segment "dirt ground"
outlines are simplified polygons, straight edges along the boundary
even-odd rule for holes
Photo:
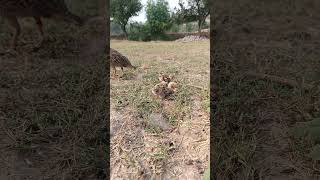
[[[311,159],[309,154],[314,144],[310,139],[293,139],[292,129],[297,123],[319,118],[320,113],[319,82],[320,76],[319,45],[320,35],[319,12],[320,6],[319,2],[311,0],[305,1],[259,1],[244,0],[236,2],[232,1],[216,2],[213,25],[215,34],[212,40],[214,61],[213,78],[215,91],[212,99],[217,108],[213,116],[212,152],[218,179],[270,179],[274,180],[287,179],[319,179],[319,163]]]
[[[136,70],[126,70],[123,74],[118,70],[119,76],[111,78],[111,179],[187,179],[194,180],[202,179],[203,175],[209,164],[209,129],[210,125],[209,116],[209,40],[204,41],[183,43],[158,41],[148,42],[140,42],[112,40],[111,47],[126,55],[137,68]],[[171,100],[161,100],[154,98],[151,92],[152,87],[158,83],[158,75],[161,71],[175,76],[174,81],[178,83],[178,91]]]
[[[16,53],[6,54],[1,54],[0,59],[0,170],[0,179],[31,179],[102,179],[106,178],[107,148],[107,140],[105,87],[107,81],[104,52],[105,46],[105,25],[99,21],[95,21],[80,28],[76,26],[62,22],[44,21],[46,34],[50,40],[39,51],[33,51],[33,47],[38,43],[39,38],[35,24],[32,19],[21,19],[22,32]],[[11,30],[5,21],[1,21],[1,32],[0,51],[3,52],[9,48],[9,43],[12,36]]]

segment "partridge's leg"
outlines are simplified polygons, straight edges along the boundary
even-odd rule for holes
[[[116,77],[116,70],[115,66],[112,66],[114,70],[114,74]]]
[[[121,68],[122,72],[122,77],[124,73],[124,70],[122,66]]]
[[[17,17],[8,17],[9,24],[15,29],[14,35],[12,39],[11,46],[11,50],[16,50],[17,43],[19,36],[21,32],[21,28],[17,19]]]
[[[36,49],[40,48],[43,44],[45,40],[43,29],[43,25],[40,17],[34,17],[35,20],[37,25],[38,30],[40,34],[40,40],[39,44],[35,47]]]

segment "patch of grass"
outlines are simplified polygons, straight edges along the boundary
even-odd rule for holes
[[[163,132],[161,128],[159,127],[157,127],[149,125],[148,127],[147,125],[145,129],[147,133],[151,133],[151,134],[155,133],[156,134],[161,134],[159,133]],[[146,124],[148,123],[147,121]]]
[[[186,85],[188,81],[182,74],[185,68],[176,66],[175,62],[172,63],[168,62],[165,64],[160,61],[155,61],[154,57],[151,60],[148,56],[146,57],[142,57],[142,59],[145,59],[143,63],[151,68],[147,72],[142,74],[142,79],[137,81],[138,80],[133,80],[135,84],[122,85],[121,87],[117,86],[117,91],[119,92],[125,89],[125,93],[121,94],[124,96],[115,96],[116,99],[121,99],[121,97],[126,97],[126,99],[131,106],[135,107],[138,113],[143,114],[149,114],[152,112],[159,112],[162,107],[161,101],[157,100],[152,97],[151,90],[153,86],[159,83],[158,76],[160,72],[174,75],[175,77],[174,81],[178,83],[179,88],[177,93],[173,97],[174,104],[174,108],[171,113],[169,111],[168,115],[170,120],[174,120],[179,119],[182,114],[187,114],[190,109],[191,97],[194,94],[193,89],[191,89]],[[148,48],[152,51],[156,51],[158,50],[165,51],[169,49],[172,51],[179,50],[181,45],[175,44],[173,48],[172,45],[167,46],[162,42],[159,43],[159,49],[154,49],[151,44],[131,42],[128,40],[126,46],[122,45],[121,46],[126,48],[121,51],[125,54],[130,54],[131,52],[135,52],[143,50],[144,48]],[[111,43],[116,49],[117,47],[117,43]],[[187,60],[192,62],[192,56]],[[159,52],[160,53],[153,53],[157,55],[164,53]],[[135,48],[129,48],[134,44]],[[126,51],[127,47],[130,52],[126,52]],[[141,65],[141,59],[138,59]],[[148,47],[142,47],[146,45]]]
[[[182,85],[186,83],[184,81],[180,81],[179,91],[178,91],[174,97],[175,105],[175,113],[173,113],[178,119],[182,119],[178,117],[180,116],[178,115],[183,115],[185,112],[185,114],[189,114],[191,107],[191,97],[193,94],[193,93],[188,87],[184,85]]]
[[[206,112],[210,113],[210,96],[209,91],[206,90],[202,90],[201,93],[201,97],[202,101],[201,106]]]
[[[135,76],[135,72],[133,71],[130,71],[123,73],[121,77],[122,80],[133,80]]]
[[[319,156],[319,144],[320,134],[319,132],[320,118],[316,118],[312,120],[307,122],[297,123],[296,127],[292,128],[291,131],[292,135],[296,138],[297,138],[297,142],[294,148],[306,157],[306,152],[310,152],[307,156],[307,157],[311,158],[316,161],[320,159]],[[300,143],[299,141],[300,138]]]
[[[136,109],[139,116],[146,118],[150,114],[153,112],[159,112],[163,111],[163,105],[160,100],[152,96],[151,90],[158,82],[159,84],[158,75],[161,71],[155,71],[149,72],[143,76],[142,82],[136,82],[135,84],[131,84],[123,87],[125,91],[122,96],[116,96],[114,100],[115,104],[119,107],[123,107],[129,105]],[[184,86],[185,82],[180,81],[181,86],[179,86],[179,92],[173,96],[174,107],[171,111],[166,113],[166,114],[171,122],[179,120],[184,118],[180,117],[187,113],[190,109],[190,102],[191,102],[190,98],[192,94],[188,87]],[[176,70],[166,71],[167,72],[176,72]],[[117,91],[122,91],[122,87],[120,90],[118,87]]]
[[[168,121],[171,125],[177,125],[177,124],[179,120],[179,119],[176,112],[168,112],[170,113],[165,113],[166,116]]]
[[[158,145],[160,146],[156,147],[157,150],[155,152],[152,156],[157,160],[162,160],[167,158],[168,154],[168,147],[167,147],[164,145]]]
[[[295,80],[304,79],[305,83],[313,82],[310,77],[319,70],[319,63],[311,60],[319,56],[318,52],[309,49],[306,44],[314,48],[319,37],[314,36],[312,42],[292,36],[292,31],[300,33],[298,26],[303,25],[313,26],[315,21],[306,14],[298,14],[295,10],[281,7],[295,7],[300,10],[316,11],[316,9],[309,7],[303,2],[299,2],[299,7],[295,6],[298,1],[289,3],[267,3],[262,1],[256,2],[249,0],[237,2],[239,6],[227,6],[231,9],[224,9],[225,4],[216,3],[217,14],[232,14],[232,18],[224,26],[219,24],[225,19],[218,17],[214,20],[217,22],[216,30],[224,30],[214,42],[216,46],[214,51],[215,61],[213,81],[215,89],[214,101],[216,109],[213,115],[213,129],[214,135],[212,140],[214,149],[213,157],[217,174],[217,179],[263,179],[283,176],[285,173],[269,173],[278,171],[280,166],[287,167],[288,163],[297,168],[285,174],[292,179],[305,179],[317,174],[316,166],[307,155],[311,147],[310,140],[294,140],[288,132],[295,123],[315,117],[319,108],[319,100],[311,97],[318,97],[319,90],[304,91],[299,88],[292,87],[287,84],[265,79],[258,79],[246,76],[246,72],[253,71],[258,73],[277,76],[287,80]],[[248,28],[251,32],[249,36],[242,30],[232,28],[242,23],[244,28]],[[284,17],[290,14],[293,19],[300,19],[293,23],[295,27],[284,19],[278,17]],[[262,26],[264,30],[257,32]],[[277,163],[277,167],[269,166]],[[312,34],[310,31],[306,33]]]
[[[203,82],[207,79],[206,84],[209,78],[209,58],[205,59],[205,57],[209,57],[209,46],[208,42],[183,43],[158,41],[154,42],[145,42],[119,41],[115,40],[111,42],[112,48],[117,49],[129,58],[132,64],[140,64],[138,70],[134,71],[135,78],[131,80],[112,80],[111,98],[112,103],[117,106],[119,111],[128,108],[132,111],[133,120],[135,124],[134,128],[127,131],[133,131],[140,128],[144,130],[143,132],[139,131],[139,135],[143,136],[145,141],[137,139],[125,143],[125,145],[136,144],[145,144],[145,146],[133,149],[133,151],[145,160],[146,166],[151,167],[152,174],[158,175],[165,171],[170,171],[167,166],[168,162],[176,161],[174,153],[179,152],[179,147],[174,147],[175,150],[171,151],[172,146],[176,143],[170,135],[169,129],[179,129],[180,124],[190,124],[192,114],[194,110],[192,107],[194,101],[193,97],[198,97],[202,96],[201,92],[190,87],[188,84],[196,83],[204,87]],[[151,91],[154,86],[159,83],[158,76],[160,72],[174,75],[174,80],[178,85],[177,92],[166,100],[161,100],[154,97]],[[193,78],[193,74],[202,77],[201,81]],[[195,116],[192,121],[199,123]],[[203,125],[198,131],[203,133]],[[135,161],[141,161],[138,157],[134,157]],[[118,101],[125,102],[119,105]],[[184,163],[177,159],[178,163]],[[174,142],[165,143],[169,140]],[[209,89],[205,89],[207,94]],[[127,167],[127,163],[122,165]],[[125,177],[125,173],[120,175]],[[123,108],[122,104],[127,106]],[[203,95],[207,98],[204,92]],[[194,129],[199,127],[192,127]]]
[[[36,44],[39,37],[33,19],[28,18],[21,20],[22,32],[19,40],[25,40],[29,43],[25,45],[18,41],[18,55],[1,55],[0,70],[0,86],[5,98],[1,98],[1,103],[0,107],[2,124],[8,133],[1,134],[1,143],[11,149],[0,149],[2,157],[11,157],[21,153],[34,164],[33,168],[38,170],[49,179],[85,179],[92,177],[103,179],[106,175],[106,170],[103,166],[108,162],[107,133],[105,120],[106,114],[105,83],[107,79],[105,75],[105,63],[100,56],[96,54],[89,57],[90,61],[85,61],[80,52],[88,51],[89,42],[98,36],[102,37],[104,29],[95,28],[99,23],[86,26],[80,28],[64,22],[55,22],[49,19],[44,20],[45,33],[54,41],[46,43],[38,52],[30,52],[31,47]],[[71,11],[82,16],[97,14],[99,7],[96,2],[89,1],[78,4],[73,1],[70,5]],[[12,34],[7,22],[1,21],[2,28],[0,35],[4,41],[0,41],[0,50],[7,49]],[[29,177],[33,179],[40,179],[44,177]],[[11,169],[14,175],[15,170]],[[14,164],[19,164],[18,160]],[[25,167],[17,167],[22,169]]]
[[[66,66],[64,70],[60,70],[61,79],[50,73],[41,76],[41,83],[37,82],[37,76],[32,76],[35,78],[29,83],[21,84],[7,85],[10,87],[24,87],[13,92],[25,94],[22,98],[16,96],[8,95],[8,102],[6,110],[4,112],[9,123],[6,123],[6,128],[11,129],[15,129],[14,135],[17,140],[16,148],[21,149],[21,147],[29,148],[33,144],[42,145],[37,142],[44,136],[48,136],[45,141],[50,142],[65,149],[62,153],[66,155],[71,153],[76,159],[70,161],[70,166],[62,168],[61,170],[71,168],[75,166],[95,168],[98,161],[106,161],[106,156],[98,158],[92,156],[96,152],[89,149],[99,149],[100,145],[106,147],[106,142],[102,139],[107,137],[102,135],[98,132],[105,126],[102,120],[105,114],[103,109],[104,105],[104,97],[103,70],[97,66],[87,67]],[[28,86],[35,82],[39,87],[53,87],[49,90],[37,91],[36,87]],[[47,135],[47,129],[55,129],[52,133]],[[94,130],[86,126],[95,122],[95,125],[91,126]],[[64,147],[73,141],[72,147]],[[61,139],[62,143],[56,142],[55,138]],[[56,79],[50,81],[50,77],[57,77]],[[100,153],[105,154],[104,150],[100,149]],[[51,154],[52,158],[56,158],[54,154]],[[78,171],[79,175],[85,173]],[[55,160],[51,162],[54,163],[60,159]],[[19,124],[23,124],[23,126],[16,126]],[[29,149],[30,153],[34,150]],[[71,148],[75,149],[70,152]],[[46,171],[51,171],[47,168]],[[59,165],[49,163],[52,165]]]

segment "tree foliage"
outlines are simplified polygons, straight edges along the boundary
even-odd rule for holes
[[[209,1],[207,0],[187,0],[187,5],[181,0],[179,0],[179,7],[180,7],[174,15],[174,21],[179,24],[184,23],[195,21],[198,21],[198,29],[200,35],[201,33],[201,29],[206,19],[210,13],[209,8]]]
[[[140,12],[143,7],[140,1],[141,0],[111,0],[111,16],[114,20],[114,22],[118,23],[125,34],[127,37],[127,32],[126,27],[130,18],[133,16],[136,16]]]
[[[132,22],[129,27],[129,34],[128,38],[129,40],[140,41],[149,41],[151,40],[151,36],[149,26],[148,26],[145,24],[144,23]]]
[[[171,23],[170,21],[171,19],[168,3],[166,0],[155,0],[157,1],[152,0],[148,0],[146,11],[147,19],[147,25],[149,26],[151,33],[151,34],[155,35],[157,34],[161,34],[170,27]]]

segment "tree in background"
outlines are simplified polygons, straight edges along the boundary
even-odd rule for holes
[[[129,20],[132,16],[136,16],[141,10],[143,6],[142,5],[140,1],[141,0],[111,0],[111,17],[113,18],[114,22],[118,23],[121,27],[122,30],[127,38],[128,34],[126,28],[127,25]]]
[[[169,8],[168,3],[166,0],[155,0],[157,1],[152,0],[148,0],[146,10],[147,22],[146,22],[149,27],[150,31],[152,35],[156,35],[163,34],[166,29],[170,28],[171,24],[170,20],[171,20]]]
[[[185,4],[182,0],[179,0],[179,5],[180,7],[174,15],[175,22],[180,24],[194,21],[198,21],[198,30],[199,36],[201,35],[201,31],[202,27],[205,22],[206,19],[210,13],[209,10],[208,0],[187,0],[187,7]]]

